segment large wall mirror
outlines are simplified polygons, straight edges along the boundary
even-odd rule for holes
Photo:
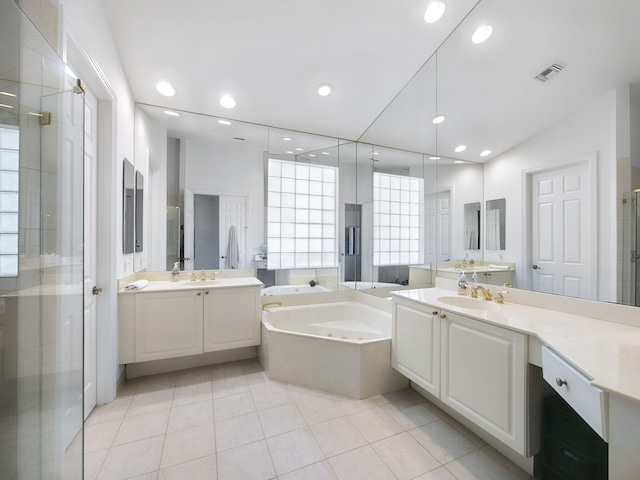
[[[134,252],[135,236],[135,172],[134,165],[127,159],[123,159],[123,226],[123,254],[130,254]]]
[[[434,274],[454,267],[460,260],[511,266],[515,287],[635,305],[635,264],[630,261],[635,232],[631,219],[632,189],[640,186],[640,57],[632,55],[639,42],[633,20],[640,17],[640,3],[624,0],[611,9],[601,2],[568,0],[561,7],[553,0],[543,0],[530,5],[504,0],[481,0],[361,137],[350,142],[237,122],[222,126],[218,118],[183,113],[181,117],[165,118],[164,109],[139,105],[135,111],[167,142],[163,148],[180,160],[171,174],[154,167],[148,180],[151,202],[158,191],[154,176],[176,186],[165,191],[148,229],[163,228],[162,241],[149,234],[148,269],[166,271],[169,255],[166,246],[167,206],[179,207],[182,218],[193,214],[182,199],[167,203],[174,193],[190,190],[195,194],[245,194],[247,199],[245,266],[254,265],[268,242],[265,166],[269,158],[312,164],[324,150],[338,158],[340,204],[337,211],[338,266],[333,274],[336,284],[355,282],[404,283],[408,266],[419,266]],[[386,210],[373,194],[391,196],[390,182],[409,185],[408,193],[399,188],[392,195],[410,195],[413,187],[423,202],[403,207],[420,211],[415,227],[419,237],[417,250],[402,253],[399,239],[381,235],[382,221],[416,222]],[[465,206],[504,198],[504,244],[501,233],[497,249],[487,249],[487,208],[481,209],[476,243],[467,227]],[[565,288],[562,258],[584,266],[569,290]],[[495,32],[485,43],[475,45],[470,40],[475,28],[489,22]],[[294,269],[274,275],[274,283],[290,283]],[[431,120],[442,114],[446,121],[435,125]],[[557,208],[570,200],[570,212]],[[301,269],[299,278],[312,276],[307,269]],[[557,226],[550,223],[551,217],[561,220]],[[319,142],[297,142],[298,137]]]

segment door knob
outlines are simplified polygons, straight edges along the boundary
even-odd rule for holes
[[[96,286],[93,286],[92,290],[92,294],[95,295],[99,295],[102,291],[103,289]]]
[[[540,267],[539,266],[534,264],[532,267],[534,270],[539,270],[542,268]]]

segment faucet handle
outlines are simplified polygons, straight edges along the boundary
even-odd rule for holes
[[[191,275],[190,280],[192,281],[196,281],[196,277],[195,272],[192,272]]]
[[[476,286],[471,286],[469,295],[473,298],[477,298],[478,297],[477,288]]]
[[[504,290],[502,290],[497,293],[495,297],[495,302],[500,304],[504,304],[505,297],[503,296],[509,293],[508,291]]]

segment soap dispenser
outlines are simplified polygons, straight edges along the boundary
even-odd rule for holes
[[[478,282],[478,278],[477,273],[475,270],[472,276],[472,286],[476,286]]]
[[[178,281],[180,271],[179,266],[179,262],[175,262],[173,267],[171,271],[171,281],[174,282]]]
[[[463,270],[458,280],[458,294],[462,295],[466,295],[467,293],[468,286],[468,282],[465,274]]]

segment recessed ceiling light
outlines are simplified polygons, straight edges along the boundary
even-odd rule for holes
[[[293,139],[289,137],[282,137],[282,140],[286,141],[290,141]]]
[[[330,155],[330,153],[325,151],[321,152],[322,155]]]
[[[163,95],[166,96],[174,96],[176,92],[175,88],[170,84],[166,82],[159,82],[156,87],[158,92]]]
[[[225,108],[230,109],[235,107],[236,106],[236,102],[234,98],[229,95],[225,95],[220,98],[220,104]]]
[[[296,151],[303,151],[303,148],[295,148]]]
[[[446,6],[444,2],[440,0],[431,0],[427,6],[426,11],[424,15],[424,19],[426,23],[434,23],[438,21],[442,16],[445,12]]]
[[[0,90],[0,95],[2,95],[10,97],[17,97],[17,95],[9,92],[1,91]]]
[[[167,110],[164,111],[165,114],[171,116],[178,117],[181,115],[178,112]]]
[[[232,123],[230,121],[226,120],[218,120],[218,123],[224,125],[231,125]]]
[[[379,155],[379,152],[373,152],[373,155]]]
[[[431,160],[439,160],[442,158],[438,156],[433,156],[428,158]]]
[[[485,150],[480,153],[480,154],[481,157],[485,157],[491,154],[491,150]]]
[[[316,155],[314,154],[309,154],[309,157],[316,157]]]
[[[462,152],[463,151],[467,149],[466,145],[460,145],[455,148],[455,152],[458,153]]]
[[[436,115],[432,120],[433,123],[435,124],[439,124],[443,122],[446,118],[446,115]]]
[[[317,91],[318,95],[323,96],[328,96],[332,91],[332,86],[329,84],[324,83],[326,84],[322,84],[317,87]]]
[[[457,164],[464,164],[465,162],[461,160],[455,160],[454,163]]]
[[[0,107],[5,108],[13,109],[13,106],[12,106],[5,104],[0,103]]]
[[[477,28],[472,37],[472,42],[476,44],[482,43],[488,39],[491,35],[493,31],[492,26],[488,25],[484,25]]]
[[[287,151],[284,153],[288,154],[292,154],[295,152],[291,151]]]

